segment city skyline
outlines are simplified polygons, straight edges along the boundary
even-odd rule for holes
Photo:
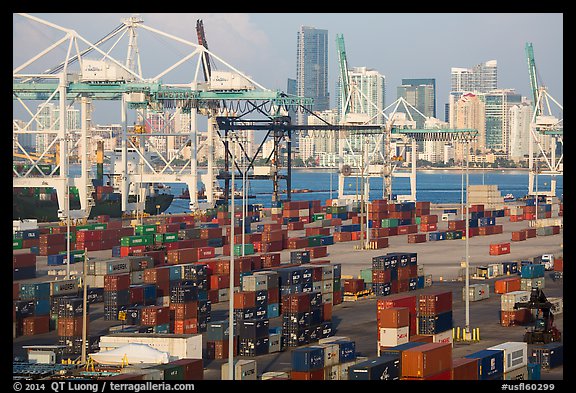
[[[515,89],[519,95],[530,97],[530,89],[527,62],[524,49],[526,42],[533,42],[537,69],[541,83],[547,85],[550,93],[557,101],[562,102],[562,71],[563,17],[562,13],[506,14],[313,14],[199,14],[142,13],[142,18],[146,25],[196,43],[196,32],[189,28],[198,18],[203,20],[210,50],[269,89],[286,91],[286,80],[296,78],[296,35],[302,25],[328,30],[328,47],[330,108],[336,108],[336,82],[338,75],[338,64],[335,43],[335,34],[344,34],[349,67],[366,67],[374,69],[386,77],[387,92],[393,92],[406,78],[430,78],[436,80],[437,97],[436,112],[442,114],[450,89],[450,74],[453,67],[470,68],[491,60],[498,61],[498,88]],[[63,27],[74,29],[86,39],[96,42],[131,14],[74,14],[33,14],[38,17]],[[14,14],[13,39],[14,48],[13,65],[17,66],[54,42],[51,35],[21,16]],[[139,38],[144,74],[154,75],[155,59],[146,58],[144,53],[157,47],[158,41],[148,40],[143,33]],[[183,55],[176,49],[164,44],[174,59],[178,59]],[[385,105],[392,103],[396,97],[389,93]],[[401,28],[402,24],[410,23],[410,34]],[[470,28],[484,24],[491,29]],[[397,34],[398,38],[390,41],[391,33]],[[431,25],[435,26],[432,30],[424,28]],[[97,122],[100,114],[94,113]],[[36,48],[30,48],[32,41]],[[91,23],[86,23],[89,16]]]

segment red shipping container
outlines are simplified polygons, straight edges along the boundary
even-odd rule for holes
[[[200,259],[205,259],[214,258],[215,256],[215,247],[201,247],[197,248],[197,258]]]
[[[478,358],[453,358],[452,376],[452,380],[478,380]]]
[[[184,380],[203,380],[203,376],[204,372],[203,367],[203,359],[196,359],[184,358],[182,359],[176,360],[169,363],[169,364],[177,366],[182,366],[184,373]]]
[[[41,316],[30,316],[23,318],[23,335],[26,336],[32,336],[32,335],[48,333],[49,331],[49,327],[50,315],[43,315]]]
[[[469,209],[470,212],[483,212],[484,210],[484,205],[482,204],[472,204]]]
[[[129,289],[130,285],[130,273],[124,273],[122,274],[108,274],[104,276],[104,291],[119,291]]]
[[[279,266],[280,264],[280,258],[281,254],[279,253],[268,253],[260,255],[260,258],[262,262],[262,267],[266,268],[274,266]]]
[[[372,270],[372,282],[375,283],[389,283],[391,280],[391,271],[389,270]]]
[[[245,309],[255,307],[256,303],[256,291],[242,291],[240,292],[235,292],[233,295],[233,304],[235,309]]]
[[[433,224],[438,223],[438,215],[423,215],[422,214],[420,223],[423,224]]]
[[[30,252],[25,252],[27,253],[13,253],[13,268],[20,268],[36,266],[36,254],[34,254]]]
[[[333,236],[334,240],[334,242],[341,242],[350,241],[352,240],[352,236],[351,232],[335,232]]]
[[[523,219],[526,220],[534,220],[535,218],[535,213],[524,213],[523,215]]]
[[[563,257],[555,257],[554,266],[554,271],[558,271],[563,272]]]
[[[40,244],[49,245],[49,246],[54,245],[61,245],[66,244],[66,233],[63,232],[61,233],[41,234],[39,237]],[[65,230],[66,232],[67,227],[62,227],[64,232]]]
[[[309,293],[296,293],[282,296],[281,301],[282,313],[288,312],[297,313],[310,311],[311,307],[310,302],[310,298]]]
[[[337,226],[342,225],[342,219],[340,218],[330,218],[331,222],[331,226]]]
[[[202,228],[200,231],[200,238],[203,239],[213,239],[218,238],[222,236],[222,228]]]
[[[421,378],[413,377],[401,377],[401,380],[452,380],[452,369],[449,369],[433,375],[426,377]]]
[[[76,317],[58,317],[56,327],[57,335],[62,337],[63,336],[82,336],[83,324],[83,319],[81,315]],[[89,328],[89,322],[86,325],[87,331]]]
[[[268,304],[270,304],[279,303],[280,301],[279,288],[271,288],[267,290],[267,294]]]
[[[284,249],[283,245],[283,241],[277,241],[273,242],[265,242],[261,243],[261,252],[267,253],[272,252],[282,251]]]
[[[22,248],[24,249],[28,249],[32,247],[39,247],[39,239],[23,239],[22,244]]]
[[[370,239],[369,245],[370,249],[379,249],[386,248],[389,246],[389,242],[387,237],[379,237],[381,238],[376,238]]]
[[[401,280],[397,280],[398,284],[398,293],[407,292],[409,289],[409,279],[403,279]]]
[[[304,249],[310,252],[310,259],[320,258],[328,256],[327,255],[327,246],[320,246],[316,247],[308,247]]]
[[[432,343],[433,341],[433,336],[431,335],[411,335],[409,341],[412,342],[417,342]]]
[[[308,239],[306,238],[289,238],[288,241],[288,249],[294,249],[305,248],[308,244]]]
[[[526,240],[526,233],[523,231],[513,231],[511,237],[511,241],[521,241]]]
[[[438,292],[440,291],[426,294],[420,294],[418,297],[418,314],[422,316],[431,316],[436,315],[452,310],[452,292],[449,291],[445,292]]]
[[[395,328],[409,326],[410,316],[409,309],[406,307],[392,307],[394,308],[383,309],[377,311],[377,324],[378,328]]]
[[[162,265],[165,264],[166,260],[166,251],[162,250],[150,250],[142,253],[142,255],[147,256],[151,256],[154,261],[154,266],[158,265]]]
[[[489,254],[492,255],[498,255],[509,254],[510,252],[510,243],[500,243],[498,244],[490,244],[490,250]]]
[[[198,328],[198,318],[188,318],[190,319],[176,320],[174,322],[174,334],[195,334],[199,333]]]
[[[409,278],[417,278],[418,276],[418,266],[416,265],[410,265],[408,266],[409,272]]]
[[[196,262],[198,261],[198,252],[196,248],[181,248],[173,250],[167,250],[167,263],[173,265],[178,264],[182,264]]]
[[[296,371],[292,370],[290,373],[290,380],[324,380],[324,368],[319,368],[319,369],[308,371]]]
[[[552,226],[552,234],[555,235],[560,233],[560,226]]]
[[[468,235],[470,238],[474,236],[478,236],[480,234],[479,231],[479,227],[469,227]]]
[[[532,238],[536,237],[537,232],[536,228],[527,228],[529,229],[524,229],[525,233],[526,231],[526,238]]]
[[[156,284],[165,283],[169,283],[170,280],[169,271],[166,267],[156,267],[152,268],[148,268],[144,270],[143,279],[144,277],[144,283]]]
[[[464,220],[450,220],[452,221],[448,221],[448,230],[465,230],[466,225],[466,221]]]
[[[492,226],[493,228],[492,234],[499,234],[503,233],[503,226],[500,224]]]
[[[209,301],[213,304],[215,304],[219,302],[218,289],[209,289],[207,292],[207,297]]]
[[[424,223],[421,223],[420,226],[420,231],[423,232],[430,232],[437,231],[437,223],[432,223],[428,224]]]
[[[144,287],[140,285],[131,285],[129,288],[130,304],[143,304],[144,302]]]
[[[20,283],[14,282],[13,283],[13,300],[19,300],[20,298]]]
[[[345,293],[348,293],[355,294],[365,290],[365,283],[363,279],[355,279],[351,278],[353,279],[342,279],[342,286]],[[373,273],[374,276],[374,270],[372,273]],[[373,281],[374,283],[374,278]]]
[[[406,280],[410,278],[410,268],[409,266],[405,266],[403,267],[398,267],[397,270],[397,279],[400,280]]]
[[[510,215],[509,218],[510,222],[519,222],[524,220],[524,219],[523,215]]]
[[[508,278],[500,279],[495,281],[494,285],[494,289],[495,293],[500,294],[504,294],[510,292],[517,291],[521,291],[521,281],[520,277],[510,277]]]
[[[121,246],[120,249],[120,256],[123,257],[137,255],[142,255],[146,250],[146,246]]]
[[[283,232],[280,230],[276,230],[274,231],[266,231],[262,233],[262,242],[266,242],[281,241],[283,238]]]
[[[530,310],[526,308],[522,308],[517,310],[511,311],[500,311],[501,315],[501,325],[506,327],[509,326],[525,325],[526,324],[532,322],[533,318]]]
[[[206,358],[211,359],[227,359],[229,355],[229,339],[224,340],[206,341]],[[233,337],[233,355],[237,357],[238,343],[238,336]]]
[[[408,235],[408,243],[423,243],[427,241],[427,235],[425,234],[420,234],[414,233]]]
[[[142,315],[141,320],[141,324],[145,326],[156,326],[166,324],[170,322],[170,310],[168,306],[146,306],[141,309]]]
[[[295,221],[297,222],[289,222],[287,225],[288,230],[300,230],[304,229],[304,222],[300,221]]]

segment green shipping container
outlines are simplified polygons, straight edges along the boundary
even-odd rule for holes
[[[158,243],[167,243],[174,242],[178,241],[178,234],[176,233],[161,233],[159,234],[155,234],[155,242]]]
[[[333,279],[333,291],[339,291],[341,288],[341,278],[338,277]]]
[[[156,225],[152,224],[147,224],[149,225],[137,225],[135,228],[135,234],[140,236],[145,235],[152,234],[156,233],[157,229]]]
[[[121,238],[120,241],[120,245],[123,246],[133,246],[152,245],[153,243],[153,236],[149,235],[145,236],[126,236]]]
[[[360,272],[360,278],[364,280],[365,283],[372,283],[372,269],[361,269]]]
[[[415,219],[415,224],[420,225],[421,223],[421,217],[417,216]]]
[[[399,220],[397,219],[390,218],[388,219],[382,219],[382,226],[383,228],[396,227],[398,226]]]
[[[324,220],[325,216],[324,214],[313,214],[313,222],[316,221],[320,220]]]
[[[254,254],[254,245],[252,244],[238,244],[234,245],[234,256],[241,256],[242,254],[242,247],[244,247],[244,255],[249,255]]]
[[[184,369],[182,365],[167,364],[160,364],[150,368],[162,370],[163,374],[164,380],[184,380]]]
[[[82,262],[84,258],[84,256],[85,250],[70,250],[70,255],[72,256],[72,260],[75,262]],[[58,253],[61,254],[67,254],[67,251],[62,251]]]
[[[308,239],[308,246],[310,247],[314,247],[321,246],[321,240],[322,236],[318,235],[314,235],[316,236],[309,236]]]
[[[13,239],[13,250],[20,249],[22,249],[23,245],[23,239]]]

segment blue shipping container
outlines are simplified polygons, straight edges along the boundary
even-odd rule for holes
[[[378,296],[387,296],[391,294],[391,283],[373,283],[372,285],[372,289],[375,295]]]
[[[343,363],[347,362],[352,361],[356,358],[355,343],[354,341],[344,340],[339,340],[335,342],[339,347],[339,363]]]
[[[292,350],[292,370],[297,371],[308,371],[320,369],[324,367],[324,347],[307,347],[305,348],[296,348]]]
[[[469,220],[469,227],[472,228],[477,227],[479,226],[479,222],[478,221],[480,220],[476,219],[473,218]]]
[[[268,318],[274,318],[279,317],[280,313],[279,312],[279,303],[271,303],[267,305],[267,314]]]
[[[372,360],[369,360],[355,364],[349,368],[348,380],[400,380],[400,355],[384,355]]]
[[[540,364],[536,363],[529,363],[527,364],[528,372],[528,380],[540,380],[541,378],[541,368]]]
[[[503,269],[503,273],[504,275],[513,274],[517,274],[518,272],[518,263],[516,262],[502,262]]]
[[[113,258],[117,258],[121,257],[121,246],[113,246],[112,249],[112,256]]]
[[[530,279],[535,278],[544,277],[545,273],[545,269],[544,265],[538,264],[529,264],[531,265],[526,265],[521,267],[521,278],[526,278]]]
[[[425,276],[418,276],[417,279],[417,289],[419,289],[424,288],[425,280]]]
[[[547,344],[536,346],[532,348],[531,357],[531,361],[540,365],[542,369],[550,369],[555,368],[563,364],[563,343],[553,342]]]
[[[50,312],[50,300],[48,299],[42,299],[38,300],[34,300],[34,315],[48,315]]]
[[[324,236],[320,238],[322,247],[323,246],[326,245],[333,245],[334,243],[334,239],[332,235],[328,236]]]
[[[64,265],[66,260],[66,254],[55,254],[53,255],[48,255],[47,260],[47,265],[49,266],[53,266]]]
[[[498,376],[503,374],[504,352],[500,350],[483,350],[464,356],[467,358],[475,358],[479,359],[478,364],[478,375],[480,380],[485,380],[498,379]]]
[[[448,311],[446,312],[431,316],[418,316],[417,318],[418,334],[437,334],[443,332],[447,330],[451,330],[453,326],[452,315],[452,311]]]

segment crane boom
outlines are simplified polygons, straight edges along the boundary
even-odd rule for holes
[[[526,43],[525,50],[527,58],[529,74],[530,81],[533,101],[534,105],[536,105],[538,98],[538,84],[536,71],[536,67],[533,49],[532,43]],[[539,107],[534,109],[539,112]],[[538,112],[537,115],[541,115]]]
[[[339,61],[340,77],[341,90],[342,110],[343,111],[342,116],[344,116],[346,109],[346,102],[348,98],[349,92],[349,80],[348,67],[345,49],[344,40],[343,34],[336,34],[336,43]]]
[[[204,48],[208,49],[208,45],[206,39],[204,30],[203,21],[199,19],[197,21],[196,28],[198,40],[199,45],[203,46]],[[211,74],[211,69],[209,55],[206,51],[202,53],[203,65],[203,70],[205,82],[209,82]]]

